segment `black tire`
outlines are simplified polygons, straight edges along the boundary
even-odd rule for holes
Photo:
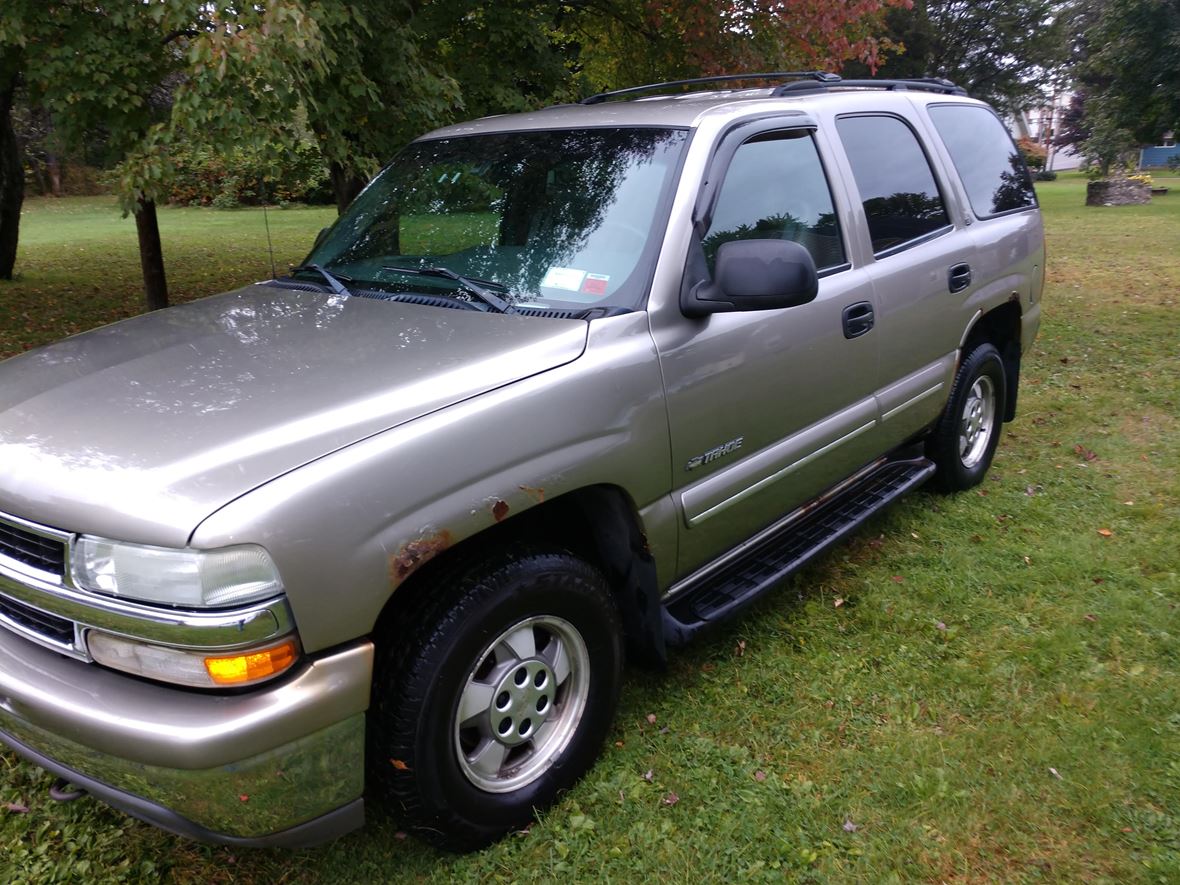
[[[433,588],[437,594],[379,647],[369,719],[368,761],[371,787],[386,800],[403,827],[434,844],[455,850],[474,850],[524,826],[582,776],[595,761],[614,718],[621,682],[623,647],[619,617],[604,577],[593,567],[568,553],[517,549],[457,570]],[[459,722],[461,701],[468,710],[471,698],[478,699],[480,712]],[[479,761],[505,752],[500,769],[479,769]],[[563,681],[560,665],[549,660],[564,651],[570,663]],[[535,645],[532,657],[517,652],[530,636]],[[507,714],[497,705],[511,692]],[[511,719],[504,739],[494,731]],[[486,711],[482,705],[486,686],[491,686]],[[526,681],[515,679],[527,669]]]
[[[937,466],[933,485],[945,492],[955,492],[971,488],[980,483],[990,467],[1000,436],[1006,401],[1006,380],[1003,362],[998,350],[990,343],[976,345],[963,359],[956,375],[948,403],[927,443],[927,453]]]

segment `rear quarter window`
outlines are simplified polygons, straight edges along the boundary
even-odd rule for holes
[[[966,189],[973,212],[980,219],[1037,206],[1032,182],[1024,161],[1004,125],[990,109],[965,105],[934,105],[929,108],[930,116],[940,137],[948,150],[955,168]]]

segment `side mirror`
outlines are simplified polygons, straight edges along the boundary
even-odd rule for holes
[[[681,299],[682,312],[688,317],[701,317],[720,312],[778,309],[801,305],[814,300],[818,291],[818,277],[813,258],[806,248],[792,241],[773,239],[732,240],[722,244],[717,251],[714,280],[701,282],[684,290]]]

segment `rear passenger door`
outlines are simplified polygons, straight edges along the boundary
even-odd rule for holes
[[[878,314],[880,437],[885,446],[898,445],[936,419],[949,395],[959,341],[969,319],[965,305],[972,289],[969,279],[954,273],[971,259],[971,241],[953,227],[945,196],[945,185],[936,177],[927,151],[911,123],[899,115],[878,113],[837,116],[836,130],[848,164],[860,209],[856,214],[858,227],[872,257],[865,266],[875,294]]]

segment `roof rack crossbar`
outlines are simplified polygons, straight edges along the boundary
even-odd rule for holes
[[[824,85],[860,88],[878,88],[894,91],[916,90],[934,92],[943,94],[964,96],[968,94],[965,89],[946,79],[929,77],[927,78],[897,79],[855,79],[843,80]],[[779,87],[776,94],[786,87]]]
[[[777,79],[788,79],[822,83],[830,82],[834,83],[840,80],[838,75],[816,70],[809,71],[787,71],[721,75],[655,83],[598,93],[582,99],[579,103],[585,105],[591,105],[604,102],[609,99],[662,89],[700,84],[733,81]]]

